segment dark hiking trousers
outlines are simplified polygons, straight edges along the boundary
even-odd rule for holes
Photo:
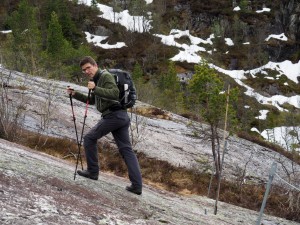
[[[126,111],[122,110],[118,110],[110,113],[101,118],[101,119],[84,137],[84,145],[87,163],[87,169],[89,172],[99,174],[98,152],[97,145],[97,140],[111,132],[118,147],[120,153],[124,160],[127,167],[128,171],[129,178],[133,186],[140,188],[142,187],[142,180],[139,163],[135,154],[132,149],[129,135],[129,131],[130,119]]]

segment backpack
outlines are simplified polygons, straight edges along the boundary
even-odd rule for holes
[[[118,69],[109,69],[108,71],[114,76],[116,83],[119,89],[119,100],[122,107],[126,109],[134,106],[137,99],[136,90],[133,81],[129,72]]]

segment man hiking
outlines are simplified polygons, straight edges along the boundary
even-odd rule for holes
[[[111,132],[116,143],[119,151],[126,164],[131,185],[126,187],[126,190],[139,195],[142,193],[142,178],[139,163],[135,154],[132,149],[129,134],[130,119],[127,113],[127,110],[122,107],[119,102],[119,90],[112,74],[105,70],[100,70],[96,62],[92,57],[86,56],[80,62],[81,71],[90,78],[87,86],[90,91],[91,89],[91,94],[89,102],[91,104],[95,104],[97,109],[101,114],[101,118],[97,124],[83,137],[83,143],[87,164],[87,170],[78,170],[77,174],[81,176],[95,180],[98,180],[99,170],[98,155],[97,140]],[[76,99],[82,102],[87,102],[87,96],[68,87],[67,89],[67,93]]]

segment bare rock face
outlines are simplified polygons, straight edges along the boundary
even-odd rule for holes
[[[198,224],[255,224],[258,214],[257,212],[240,208],[220,202],[218,206],[218,214],[213,216],[214,200],[203,197],[189,196],[180,196],[167,192],[156,190],[148,185],[144,187],[142,196],[137,196],[124,190],[129,180],[106,174],[102,172],[98,181],[89,180],[78,176],[73,180],[75,165],[71,165],[61,160],[0,139],[0,224],[131,224]],[[203,124],[195,123],[185,118],[153,107],[138,101],[137,109],[149,108],[145,111],[153,116],[132,115],[132,127],[139,127],[132,130],[134,139],[134,149],[144,153],[150,157],[166,161],[173,165],[195,169],[201,172],[210,172],[212,155],[210,143],[205,137],[194,135],[195,128],[204,130],[208,128]],[[12,113],[16,112],[15,107],[19,108],[24,128],[46,135],[69,139],[76,139],[69,98],[66,93],[66,87],[70,85],[81,92],[87,92],[86,87],[79,86],[64,82],[54,81],[2,69],[1,78],[7,87],[8,105]],[[269,169],[274,161],[278,162],[277,174],[284,178],[287,171],[299,171],[300,167],[278,153],[248,141],[235,137],[230,137],[225,157],[223,174],[225,178],[235,180],[243,176],[243,182],[267,182],[269,174]],[[89,130],[100,118],[101,114],[91,105],[88,109],[85,131]],[[74,100],[74,110],[77,120],[77,128],[81,130],[83,117],[86,105]],[[266,216],[263,224],[298,224],[283,219]],[[112,136],[108,135],[105,140],[112,141]],[[282,185],[276,178],[273,182]]]
[[[205,224],[209,225],[224,224],[255,224],[258,212],[244,209],[220,202],[217,215],[213,215],[214,200],[203,197],[191,196],[187,197],[153,189],[149,186],[145,186],[140,197],[124,190],[127,180],[112,175],[101,173],[98,181],[78,177],[73,181],[74,166],[61,160],[39,152],[0,139],[0,209],[0,223],[17,225],[54,224],[87,224],[138,225],[147,224],[151,225],[166,224],[183,224],[192,225]],[[274,217],[265,216],[262,224],[275,225],[296,225],[297,223]]]
[[[135,151],[142,152],[151,158],[155,158],[166,161],[175,166],[179,166],[207,173],[212,172],[212,165],[213,159],[210,141],[206,137],[202,132],[209,129],[205,124],[201,124],[194,122],[175,114],[161,110],[140,102],[138,102],[137,107],[130,116],[132,120],[131,127],[132,125],[133,146]],[[45,135],[74,140],[76,138],[69,97],[66,93],[66,87],[70,85],[83,93],[87,92],[87,88],[69,83],[45,79],[3,69],[2,74],[6,83],[10,87],[7,91],[10,101],[12,107],[17,107],[24,109],[22,116],[25,128]],[[227,150],[224,156],[224,167],[223,174],[224,178],[234,181],[241,178],[246,183],[250,182],[263,183],[268,181],[269,175],[269,171],[273,162],[278,162],[277,174],[284,179],[290,179],[294,181],[293,185],[300,186],[300,180],[293,171],[300,171],[300,166],[292,162],[284,156],[272,150],[243,139],[232,136],[228,138],[227,146]],[[86,132],[98,122],[101,116],[94,106],[89,106],[84,130]],[[81,130],[86,105],[75,100],[73,102],[77,125],[77,129]],[[279,185],[285,185],[279,179],[275,179],[273,182]],[[112,135],[106,135],[105,140],[112,142]],[[17,111],[12,108],[11,109],[12,113]],[[139,112],[145,114],[140,116]]]
[[[299,33],[300,29],[300,3],[297,1],[291,0],[287,0],[289,1],[282,1],[281,0],[279,13],[280,17],[279,21],[278,21],[283,29],[284,29],[283,32],[287,32],[287,33],[291,39],[291,40],[296,41],[300,39]]]
[[[248,6],[241,7],[242,1],[191,1],[186,1],[178,0],[174,9],[180,16],[190,31],[194,33],[203,35],[204,32],[214,29],[214,33],[223,38],[227,36],[234,39],[235,45],[239,45],[250,40],[251,47],[256,48],[255,43],[259,42],[262,47],[263,52],[266,52],[270,60],[278,62],[288,59],[299,60],[295,55],[299,49],[300,31],[300,1],[292,0],[258,1],[260,0],[243,1]],[[288,38],[288,42],[276,40],[270,43],[264,41],[270,34],[282,34],[283,32]],[[267,8],[271,10],[264,13],[256,13],[263,8]],[[236,12],[232,10],[238,6],[243,9]],[[256,55],[251,57],[258,58],[262,56]],[[235,27],[238,23],[240,28]],[[229,61],[227,66],[230,68]]]

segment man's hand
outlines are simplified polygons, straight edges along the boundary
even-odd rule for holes
[[[68,95],[70,95],[74,96],[75,94],[75,93],[74,89],[69,86],[68,85],[66,90]]]
[[[89,81],[88,84],[88,89],[93,90],[95,87],[95,83],[93,81]]]

